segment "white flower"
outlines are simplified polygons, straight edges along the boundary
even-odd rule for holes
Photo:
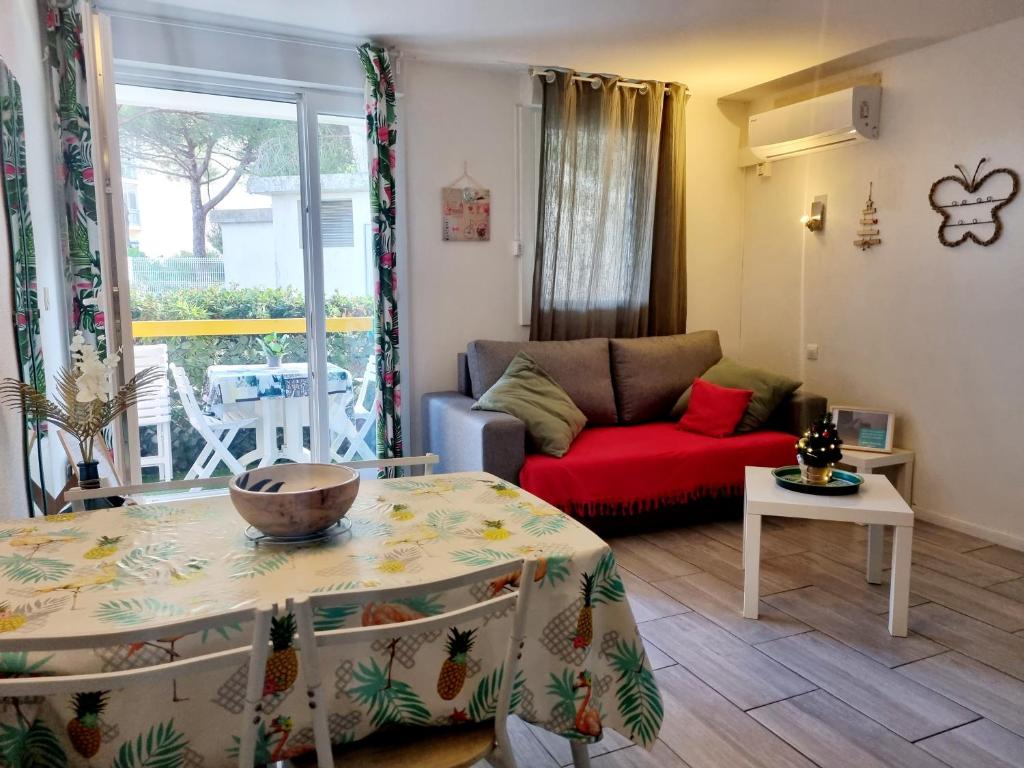
[[[108,402],[113,396],[113,375],[121,357],[116,353],[109,355],[105,361],[101,360],[95,346],[86,342],[81,331],[76,331],[70,346],[73,366],[77,388],[76,401],[80,403],[90,403],[94,401]]]

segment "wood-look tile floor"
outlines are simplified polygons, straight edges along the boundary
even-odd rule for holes
[[[888,586],[865,583],[866,528],[853,524],[766,518],[762,536],[761,620],[742,619],[742,522],[735,519],[610,539],[665,702],[665,723],[655,749],[649,753],[613,732],[590,748],[593,768],[772,768],[793,766],[831,768],[945,767],[950,768],[1024,768],[1024,554],[926,522],[916,523],[911,587],[910,636],[892,639],[886,631]],[[520,767],[553,768],[572,764],[566,741],[514,719],[513,742]]]

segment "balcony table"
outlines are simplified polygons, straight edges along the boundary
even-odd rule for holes
[[[662,721],[662,703],[610,548],[590,530],[537,498],[492,475],[479,472],[364,481],[349,515],[351,531],[313,546],[250,544],[227,496],[214,496],[26,520],[0,520],[0,676],[63,674],[161,663],[190,652],[249,643],[247,626],[225,626],[221,631],[132,644],[131,631],[151,628],[174,618],[209,615],[262,602],[284,606],[287,598],[323,591],[352,591],[353,603],[318,615],[320,629],[390,623],[449,610],[494,595],[505,582],[482,583],[423,599],[362,605],[358,590],[426,583],[523,556],[539,560],[521,667],[522,682],[514,699],[521,718],[578,742],[600,739],[602,724],[644,745],[652,745]],[[387,721],[441,724],[492,717],[509,626],[488,616],[477,629],[466,663],[466,678],[457,693],[438,691],[448,633],[436,632],[396,643],[379,641],[343,656],[321,658],[322,679],[329,688],[331,732],[336,741],[362,738]],[[98,719],[103,744],[90,765],[110,765],[127,742],[143,744],[161,729],[180,735],[168,765],[228,765],[244,693],[245,667],[231,673],[213,671],[191,674],[146,690],[113,691]],[[258,755],[282,760],[313,748],[311,726],[304,688],[292,684],[265,693]],[[83,765],[66,733],[75,713],[66,697],[0,701],[0,748],[33,723],[35,743],[58,741],[70,765]],[[68,637],[85,635],[92,649],[68,650]],[[591,583],[587,602],[582,582]]]
[[[208,411],[220,419],[227,415],[235,419],[259,417],[259,445],[262,455],[259,466],[269,466],[282,458],[297,462],[310,462],[310,451],[303,447],[302,428],[309,425],[309,368],[306,362],[289,362],[273,368],[264,364],[212,365],[207,368],[203,386],[202,402]],[[348,371],[329,363],[327,372],[329,400],[339,400],[332,409],[335,419],[346,419],[345,407],[352,397],[352,376]],[[283,428],[283,439],[279,449],[275,432],[279,426]],[[346,424],[341,427],[346,433],[355,425]]]

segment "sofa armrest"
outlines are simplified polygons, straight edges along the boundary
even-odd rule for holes
[[[811,421],[827,412],[828,406],[827,399],[823,396],[814,393],[798,390],[780,404],[775,410],[766,424],[766,428],[797,435],[801,435],[806,428],[810,425]]]
[[[470,410],[476,400],[456,392],[438,392],[422,395],[424,450],[438,454],[440,461],[436,468],[438,472],[486,471],[512,483],[518,483],[520,471],[525,460],[526,426],[518,419],[506,413]]]

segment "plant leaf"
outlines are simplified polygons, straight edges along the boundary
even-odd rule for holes
[[[144,740],[141,734],[134,741],[128,740],[122,744],[111,768],[180,768],[184,765],[185,751],[188,741],[183,734],[175,730],[173,720],[150,727]]]
[[[376,728],[386,723],[397,723],[411,725],[426,725],[430,719],[430,713],[414,690],[406,682],[393,679],[389,680],[385,669],[379,666],[375,659],[371,659],[369,666],[361,662],[352,677],[358,684],[345,691],[358,703],[369,706],[372,723]]]
[[[593,596],[594,602],[598,604],[620,602],[625,599],[625,590],[617,571],[616,563],[612,552],[607,550],[601,558],[594,571],[595,582]]]
[[[29,726],[23,727],[0,724],[0,752],[6,765],[19,768],[67,768],[68,760],[58,738],[41,719],[35,719]]]
[[[620,714],[630,730],[629,737],[645,746],[651,745],[656,738],[663,719],[663,706],[654,676],[646,664],[645,652],[634,642],[629,643],[619,640],[613,650],[609,651],[608,656],[618,676],[616,692]]]
[[[0,572],[9,579],[22,583],[32,583],[56,581],[67,575],[72,569],[72,564],[49,558],[34,558],[18,554],[0,556]]]
[[[100,621],[112,623],[124,626],[132,626],[181,615],[183,611],[180,607],[153,597],[138,598],[108,601],[102,603],[97,607],[95,615]]]

